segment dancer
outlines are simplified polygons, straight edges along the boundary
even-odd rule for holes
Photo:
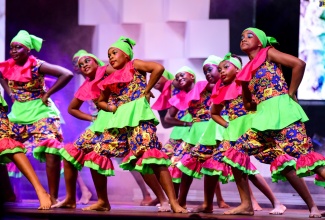
[[[108,54],[111,66],[117,70],[98,85],[102,90],[98,105],[101,109],[115,113],[107,125],[103,134],[102,145],[98,147],[97,155],[93,154],[91,160],[96,163],[96,159],[99,155],[114,156],[123,156],[127,153],[120,167],[126,170],[135,170],[145,174],[154,173],[167,196],[172,210],[177,213],[186,213],[187,211],[178,205],[170,174],[168,170],[169,161],[167,155],[161,151],[161,145],[156,134],[156,126],[158,122],[149,105],[150,97],[152,97],[151,90],[163,73],[165,67],[155,62],[150,62],[137,59],[133,59],[133,46],[136,44],[134,40],[122,36],[114,43],[109,47]],[[97,182],[101,182],[102,176],[95,177],[95,188],[102,194],[104,193]],[[112,106],[107,103],[108,98],[113,95],[116,95],[115,106]],[[146,72],[151,73],[148,83],[146,83]],[[106,198],[104,205],[109,208],[108,198]],[[97,165],[102,169],[101,164]],[[94,205],[93,209],[97,209]]]
[[[313,147],[309,137],[307,136],[304,122],[308,119],[302,108],[297,102],[295,94],[302,79],[305,67],[305,63],[301,60],[291,55],[279,51],[270,45],[276,43],[275,39],[271,37],[267,37],[262,30],[255,28],[248,28],[243,31],[240,44],[241,50],[249,56],[250,61],[237,76],[237,80],[241,82],[243,94],[244,107],[248,110],[256,110],[249,130],[238,139],[234,148],[229,148],[225,153],[224,161],[233,167],[233,172],[241,199],[241,204],[237,207],[224,213],[227,214],[235,214],[254,215],[252,207],[248,188],[247,175],[247,163],[250,155],[262,154],[266,150],[280,149],[283,151],[277,151],[274,158],[266,158],[271,164],[272,178],[281,179],[287,179],[292,186],[306,203],[310,212],[309,218],[321,217],[319,210],[313,200],[304,180],[298,176],[302,177],[316,173],[323,177],[325,173],[324,167],[325,159],[323,156],[313,151]],[[286,66],[292,69],[292,77],[289,89],[281,71],[280,65]],[[293,166],[288,166],[289,157],[288,154],[297,158],[296,171]],[[236,164],[235,162],[243,161]]]
[[[186,93],[180,93],[169,100],[172,106],[168,111],[165,121],[176,126],[189,126],[188,131],[182,138],[182,143],[176,152],[179,156],[178,161],[176,165],[182,173],[180,183],[180,191],[178,199],[179,202],[182,207],[186,207],[186,200],[193,178],[201,179],[202,175],[200,171],[202,167],[202,163],[209,157],[211,156],[213,149],[217,146],[195,146],[199,143],[200,137],[206,129],[209,124],[210,117],[209,110],[209,102],[212,89],[220,76],[216,70],[214,75],[211,74],[211,68],[205,76],[207,80],[198,82],[194,85],[195,76],[194,72],[190,68],[185,66],[178,71],[176,75],[176,80],[178,80],[179,84],[184,91],[189,91]],[[180,110],[187,110],[192,117],[192,122],[183,122],[176,118],[176,113]],[[220,187],[215,186],[213,190],[217,189],[217,198],[221,207],[225,207],[229,206],[224,202],[221,192]]]
[[[6,82],[2,83],[9,85],[10,89],[9,96],[15,99],[10,114],[8,115],[9,121],[9,135],[17,141],[22,143],[33,152],[33,156],[41,162],[46,162],[46,170],[50,195],[52,204],[57,203],[60,177],[60,164],[61,160],[59,150],[62,146],[63,139],[60,124],[60,119],[56,111],[50,104],[50,96],[64,87],[70,81],[73,76],[72,72],[67,69],[60,66],[51,64],[36,58],[29,53],[33,49],[40,51],[42,44],[42,39],[30,34],[26,30],[21,30],[12,40],[10,46],[10,55],[12,58],[2,63],[3,68],[1,71]],[[45,74],[57,77],[57,81],[49,90],[45,90],[44,79]]]
[[[40,204],[41,205],[37,208],[41,210],[50,209],[51,204],[51,200],[50,196],[46,191],[40,182],[30,162],[25,154],[26,150],[23,144],[11,138],[8,131],[9,125],[9,121],[7,115],[8,106],[6,102],[1,95],[0,98],[0,149],[0,163],[2,164],[13,163],[19,170],[28,180],[33,186],[38,197]],[[10,60],[0,63],[0,71],[1,75],[0,80],[2,86],[8,91],[9,87],[8,86],[2,77],[5,71],[13,67],[8,64],[13,61],[11,58]],[[2,169],[1,170],[1,174],[5,175],[2,180],[2,184],[6,183],[10,184],[10,182],[4,180],[9,180],[9,177],[6,165],[1,165]],[[12,190],[6,189],[1,189],[2,192],[7,192],[3,194],[5,196],[8,191],[14,193],[13,188]],[[16,195],[13,194],[9,196],[15,198],[8,198],[16,200]]]
[[[218,67],[221,76],[220,85],[216,86],[211,97],[212,102],[211,109],[211,116],[214,121],[226,128],[223,134],[223,139],[214,153],[213,157],[207,160],[203,166],[207,168],[207,172],[211,174],[210,180],[207,189],[211,188],[210,184],[216,181],[215,179],[218,175],[212,175],[219,172],[220,163],[223,164],[222,160],[224,152],[235,144],[237,139],[246,131],[250,128],[252,115],[254,112],[245,110],[244,107],[241,94],[241,86],[236,83],[235,80],[236,75],[241,69],[242,65],[241,58],[234,54],[228,53],[220,63]],[[248,176],[249,180],[268,198],[273,205],[274,209],[270,211],[270,214],[280,215],[283,214],[286,209],[274,195],[272,191],[263,177],[251,163],[250,172]],[[252,200],[254,212],[259,209],[257,202],[250,188],[250,193]],[[206,202],[200,208],[202,211],[211,210],[212,206],[212,202]],[[225,120],[223,116],[224,111],[226,110],[229,120]],[[272,151],[271,151],[264,154],[268,153],[271,158],[273,153]],[[291,162],[294,166],[294,157]],[[206,172],[203,167],[202,174]],[[263,162],[268,162],[263,158],[262,158]],[[210,195],[208,191],[206,195]]]

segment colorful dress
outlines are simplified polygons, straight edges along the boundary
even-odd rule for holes
[[[188,127],[180,126],[174,126],[171,132],[170,137],[166,144],[162,147],[162,151],[166,153],[171,160],[171,164],[168,168],[171,174],[172,180],[175,183],[180,183],[182,172],[175,166],[181,157],[182,149],[181,144],[183,141],[182,139],[186,133],[188,133],[189,129]],[[153,104],[152,109],[160,111],[164,110],[168,110],[172,105],[169,103],[169,99],[174,96],[180,93],[187,94],[179,89],[172,85],[173,80],[168,80],[165,84],[163,90],[155,103]],[[176,117],[180,120],[186,122],[191,122],[192,118],[191,114],[188,114],[187,110],[179,110]]]
[[[8,84],[15,100],[10,113],[8,116],[9,120],[9,135],[14,139],[24,144],[28,152],[33,154],[34,157],[42,162],[45,162],[45,153],[60,155],[59,151],[62,147],[62,143],[63,139],[60,121],[60,118],[56,109],[53,105],[45,106],[41,99],[46,92],[45,82],[43,74],[39,73],[39,68],[45,62],[30,55],[24,66],[17,66],[14,60],[10,59],[0,64],[0,70],[3,74],[3,77],[8,80]]]
[[[83,166],[89,167],[96,170],[101,174],[107,176],[114,176],[114,168],[111,159],[103,156],[98,157],[97,160],[100,160],[101,165],[103,169],[98,169],[98,166],[94,166],[89,159],[88,154],[96,150],[101,143],[100,140],[101,140],[100,135],[103,131],[103,124],[109,120],[113,114],[113,113],[100,110],[98,114],[96,119],[89,128],[88,128],[78,137],[74,143],[68,143],[60,150],[61,156],[74,165],[76,169],[81,170]],[[77,91],[74,96],[78,99],[86,102],[91,101],[96,104],[100,95],[100,90],[98,86],[99,82],[104,79],[107,75],[105,73],[107,66],[97,68],[95,79],[91,80],[87,78]]]
[[[101,145],[96,146],[96,149],[90,153],[88,159],[100,169],[103,169],[101,162],[98,158],[102,156],[111,157],[124,157],[120,167],[125,170],[135,170],[144,174],[153,172],[150,166],[151,164],[164,165],[171,165],[167,155],[161,151],[161,145],[156,134],[156,125],[159,123],[152,110],[145,96],[144,92],[147,85],[145,76],[139,73],[133,66],[133,61],[129,61],[123,69],[115,71],[102,81],[98,85],[101,90],[109,89],[110,93],[115,96],[114,103],[118,108],[106,125],[104,131],[101,135]]]
[[[252,94],[253,101],[257,103],[257,109],[252,119],[251,128],[237,140],[235,147],[228,150],[225,154],[225,162],[242,170],[243,171],[247,170],[247,164],[243,161],[249,161],[249,156],[261,154],[263,159],[263,153],[272,150],[274,157],[264,158],[271,161],[272,181],[279,179],[285,180],[280,171],[287,166],[293,166],[291,157],[296,157],[296,172],[299,177],[309,176],[313,174],[316,167],[325,165],[325,158],[320,154],[315,152],[310,139],[307,135],[304,123],[308,118],[300,105],[291,98],[288,94],[288,87],[283,76],[281,69],[274,63],[267,60],[267,52],[270,46],[261,50],[253,60],[249,62],[237,76],[237,81],[249,81],[249,89]],[[273,148],[279,150],[274,152]]]

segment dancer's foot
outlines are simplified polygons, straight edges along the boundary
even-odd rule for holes
[[[110,211],[111,209],[111,207],[109,203],[106,204],[97,202],[97,203],[94,204],[81,209],[84,211],[92,210],[97,211]]]
[[[36,192],[40,203],[40,207],[39,205],[38,210],[47,210],[51,208],[51,203],[52,205],[51,201],[50,196],[47,192],[43,191],[44,192]]]
[[[92,198],[92,193],[89,191],[85,191],[87,192],[83,192],[81,197],[77,203],[78,204],[88,204],[90,200],[91,196]]]
[[[64,199],[64,200],[59,202],[54,205],[50,206],[53,208],[60,208],[75,209],[76,207],[76,201],[74,200]]]
[[[250,216],[254,215],[254,212],[253,207],[247,207],[243,205],[241,205],[235,208],[224,212],[225,215],[252,215]]]
[[[317,207],[315,206],[316,207],[312,207],[310,213],[309,218],[321,218],[322,216],[322,215],[319,211]]]
[[[201,205],[197,207],[192,209],[190,212],[193,213],[213,213],[213,207],[206,207],[203,205]]]
[[[170,202],[171,208],[172,209],[174,213],[188,213],[188,211],[185,207],[184,209],[182,206],[181,207],[177,201],[173,202]]]
[[[275,205],[274,209],[269,212],[269,214],[276,215],[281,215],[286,211],[286,207],[284,205],[280,204],[281,205]]]
[[[56,204],[59,202],[58,199],[51,196],[50,197],[51,201],[51,205],[55,205]]]
[[[171,208],[169,203],[166,201],[167,202],[162,202],[160,206],[158,208],[158,212],[171,212]]]
[[[217,204],[219,208],[230,208],[230,204],[229,206],[226,202],[225,204],[225,201],[217,201]]]
[[[254,211],[262,211],[263,210],[261,206],[260,208],[260,206],[256,201],[252,201],[252,204]]]

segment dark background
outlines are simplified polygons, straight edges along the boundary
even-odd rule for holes
[[[91,51],[91,42],[94,29],[92,26],[78,26],[78,0],[58,0],[54,1],[34,0],[16,0],[14,1],[6,1],[6,58],[9,58],[9,45],[12,38],[17,34],[19,30],[24,29],[31,33],[44,39],[43,47],[39,53],[34,52],[34,55],[50,63],[57,64],[72,70],[71,60],[74,53],[80,49],[84,49]],[[230,52],[240,55],[245,55],[240,50],[239,43],[242,30],[250,26],[259,28],[265,31],[268,36],[272,36],[276,38],[280,44],[276,46],[277,49],[298,57],[300,0],[210,0],[210,13],[209,18],[214,19],[221,18],[230,20]],[[65,139],[66,142],[73,141],[76,137],[89,123],[78,120],[67,114],[67,108],[69,103],[73,97],[75,90],[76,82],[75,77],[64,89],[53,95],[53,99],[59,103],[59,107],[66,123],[62,125]],[[306,124],[308,133],[311,137],[315,132],[325,137],[325,129],[321,129],[325,123],[323,115],[324,109],[324,105],[313,105],[312,102],[306,105],[302,105],[310,119]],[[289,69],[284,69],[284,75],[289,84],[292,76]]]

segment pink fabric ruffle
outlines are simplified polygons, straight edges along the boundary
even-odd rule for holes
[[[80,164],[83,166],[84,166],[85,158],[86,155],[84,151],[83,150],[79,150],[77,147],[70,143],[69,143],[64,146],[64,150]]]
[[[315,176],[315,180],[318,181],[325,182],[325,179],[320,176],[321,175],[316,174]]]
[[[2,72],[4,78],[10,80],[21,82],[27,82],[31,81],[32,77],[32,67],[37,65],[37,59],[33,55],[29,55],[28,59],[24,65],[20,66],[16,65],[15,61],[11,58],[5,61],[0,63],[0,72]]]
[[[170,80],[166,81],[163,89],[161,93],[154,104],[152,105],[152,109],[157,110],[163,110],[167,109],[171,107],[171,104],[167,101],[171,98],[172,90],[171,92],[171,87],[173,80]]]
[[[316,152],[313,151],[305,155],[301,155],[297,160],[296,168],[297,172],[299,169],[308,169],[312,167],[315,163],[320,161],[325,162],[325,157],[322,155]]]
[[[152,148],[154,149],[149,149],[143,153],[141,157],[137,160],[136,165],[138,166],[142,166],[142,164],[144,160],[153,158],[154,159],[160,159],[169,160],[169,157],[165,153],[161,151],[156,148]],[[123,160],[124,162],[124,159]]]
[[[95,99],[99,98],[100,94],[100,90],[98,86],[98,84],[103,77],[106,71],[107,66],[103,66],[97,68],[95,79],[91,80],[88,78],[86,78],[86,79],[82,85],[81,85],[77,91],[74,96],[78,99],[84,101],[92,100]]]
[[[184,155],[180,161],[181,164],[188,169],[196,173],[201,173],[202,165],[202,163],[198,161],[198,159],[194,157],[192,157],[188,154]]]
[[[62,143],[56,139],[48,139],[46,140],[45,140],[39,143],[38,146],[43,146],[48,147],[55,148],[59,149],[62,148]]]
[[[236,78],[237,81],[250,81],[252,78],[253,73],[265,62],[267,55],[267,51],[272,47],[270,46],[260,50],[253,60],[249,61],[237,75]]]
[[[182,172],[178,167],[174,166],[169,166],[168,169],[173,180],[174,179],[181,179],[182,175]]]
[[[270,165],[270,169],[271,173],[280,169],[278,168],[281,167],[287,162],[292,161],[290,160],[294,160],[296,159],[290,156],[291,155],[283,154],[285,155],[281,155],[276,158]]]
[[[226,177],[231,176],[232,174],[231,168],[228,164],[221,162],[218,161],[212,158],[210,158],[208,159],[202,163],[202,168],[205,168],[211,170],[221,171],[223,176]]]
[[[215,86],[212,93],[211,98],[211,102],[214,104],[219,104],[226,100],[232,100],[236,98],[242,94],[242,88],[240,84],[237,82],[235,81],[230,84],[225,86],[221,85],[222,86]]]
[[[190,102],[196,100],[200,100],[200,95],[204,90],[206,87],[208,83],[207,81],[200,81],[196,83],[193,89],[184,96],[184,94],[181,95],[181,93],[177,94],[178,95],[172,97],[169,101],[170,104],[180,110],[184,110],[188,109]]]
[[[105,90],[107,86],[111,85],[112,84],[123,83],[127,83],[133,80],[133,75],[134,77],[135,70],[133,66],[133,61],[129,61],[125,66],[125,67],[119,70],[117,70],[112,73],[98,84],[98,86],[101,90]]]
[[[247,170],[253,169],[254,172],[257,169],[253,167],[250,161],[250,157],[247,155],[238,151],[233,148],[229,148],[224,154],[224,157],[228,158],[230,160],[234,163],[239,165],[239,166],[243,167]]]
[[[2,138],[0,141],[0,153],[4,151],[9,149],[12,150],[16,148],[21,148],[23,151],[25,148],[25,146],[21,143],[13,139],[9,138]]]
[[[89,161],[90,161],[95,164],[100,168],[98,169],[105,170],[114,170],[114,167],[112,161],[109,157],[103,156],[100,155],[93,151],[89,152],[91,153],[86,154],[84,162]]]

